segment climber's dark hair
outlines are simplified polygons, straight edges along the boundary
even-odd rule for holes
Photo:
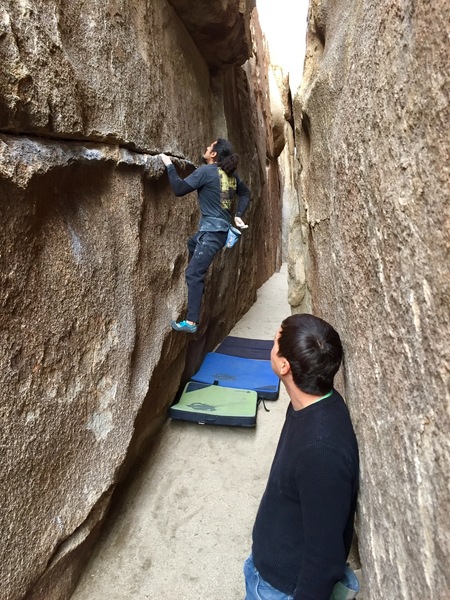
[[[279,351],[278,356],[286,358],[289,362],[294,382],[299,389],[307,393],[317,395],[327,394],[333,387],[334,377],[340,366],[343,353],[341,341],[338,333],[330,324],[318,317],[308,314],[296,314],[288,317],[281,323],[281,330],[278,340]]]
[[[239,159],[238,155],[234,153],[233,147],[229,141],[223,138],[218,138],[214,146],[214,151],[217,152],[216,160],[215,161],[224,172],[228,175],[232,175],[236,169],[238,164]]]

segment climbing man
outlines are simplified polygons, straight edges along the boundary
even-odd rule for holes
[[[238,228],[247,228],[242,218],[249,205],[250,198],[249,191],[236,172],[238,158],[228,140],[219,138],[208,146],[203,156],[205,164],[201,166],[185,179],[179,177],[169,157],[164,154],[159,154],[166,167],[170,184],[176,196],[183,196],[197,190],[201,215],[198,230],[188,241],[189,261],[185,274],[188,291],[188,303],[186,320],[178,322],[172,321],[171,325],[174,330],[195,333],[198,327],[205,278],[208,270],[216,254],[224,247],[231,224],[234,197],[238,196],[238,203],[234,221]]]
[[[340,366],[343,351],[339,334],[326,321],[309,314],[295,314],[285,319],[277,333],[271,355],[272,368],[284,384],[290,400],[278,445],[253,528],[252,552],[244,565],[246,592],[245,600],[329,600],[354,598],[359,588],[357,577],[346,564],[352,538],[358,488],[359,468],[358,446],[347,407],[342,397],[333,387],[334,377]]]

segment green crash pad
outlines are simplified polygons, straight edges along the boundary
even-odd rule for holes
[[[257,398],[257,391],[232,388],[190,381],[186,385],[179,401],[170,408],[170,415],[172,419],[196,422],[202,424],[227,425],[231,426],[252,427],[256,426]]]

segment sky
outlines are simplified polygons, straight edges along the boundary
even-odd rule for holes
[[[272,63],[280,65],[285,72],[289,72],[291,88],[294,93],[300,84],[301,80],[305,50],[306,26],[309,0],[256,0],[256,4],[262,29],[268,43]]]

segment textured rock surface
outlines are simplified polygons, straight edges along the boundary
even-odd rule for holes
[[[362,489],[359,511],[358,534],[367,598],[408,599],[422,596],[443,600],[450,596],[449,480],[450,258],[449,138],[448,35],[450,8],[447,2],[412,3],[406,0],[330,1],[314,0],[311,5],[304,82],[294,104],[301,172],[301,205],[304,234],[297,244],[306,246],[307,283],[314,311],[334,323],[341,333],[346,348],[345,385],[347,398],[359,438],[362,463]],[[291,256],[290,271],[298,258]]]
[[[221,48],[234,45],[234,22],[246,31],[258,31],[257,24],[248,22],[252,2],[222,3],[230,38],[209,42],[210,51],[228,64],[226,72],[209,70],[210,58],[202,56],[190,22],[183,24],[181,3],[155,2],[37,1],[3,1],[0,10],[0,122],[1,316],[1,417],[0,506],[2,600],[57,600],[68,597],[103,518],[115,486],[164,419],[181,381],[197,368],[201,359],[252,304],[257,289],[279,264],[281,254],[276,162],[265,157],[273,155],[264,48],[254,41],[252,59],[243,67],[245,43],[223,58]],[[208,277],[201,331],[195,341],[170,331],[169,321],[185,313],[186,238],[194,231],[198,217],[195,195],[175,200],[156,154],[162,151],[179,157],[178,171],[187,176],[207,143],[219,135],[230,138],[241,156],[240,173],[251,189],[253,199],[248,218],[250,226],[236,248],[222,252]]]
[[[250,28],[250,14],[255,5],[255,0],[220,0],[213,2],[209,0],[197,0],[193,2],[186,0],[168,0],[182,20],[197,46],[210,67],[216,68],[230,64],[243,64],[251,54],[252,40]]]

